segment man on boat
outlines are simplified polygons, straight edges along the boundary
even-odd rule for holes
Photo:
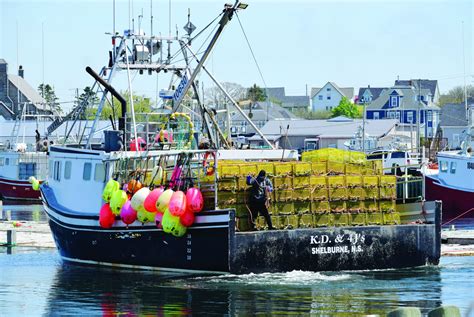
[[[255,220],[259,213],[265,218],[269,230],[273,230],[271,218],[268,211],[270,196],[269,198],[269,193],[272,192],[273,188],[271,181],[266,177],[266,172],[263,170],[261,170],[256,178],[255,178],[250,175],[247,176],[247,184],[252,186],[250,191],[249,204],[249,208],[251,212],[252,222],[255,226]]]

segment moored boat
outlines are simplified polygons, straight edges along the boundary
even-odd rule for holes
[[[102,85],[103,95],[93,124],[86,126],[89,135],[93,134],[109,92],[121,103],[121,113],[117,119],[118,130],[106,131],[103,144],[93,145],[87,134],[83,142],[72,146],[50,146],[49,153],[49,178],[40,187],[43,203],[59,254],[66,262],[143,269],[219,273],[275,272],[295,270],[325,271],[397,268],[438,263],[440,254],[440,228],[441,206],[408,195],[408,184],[402,184],[398,205],[396,176],[381,175],[381,164],[367,163],[364,155],[338,153],[325,158],[299,162],[297,152],[283,149],[255,150],[236,150],[221,129],[213,112],[202,103],[194,81],[199,70],[205,69],[204,63],[223,28],[237,10],[247,7],[236,0],[235,5],[225,5],[217,30],[202,57],[198,59],[190,47],[189,21],[187,40],[153,37],[127,32],[123,36],[113,35],[114,50],[111,54],[111,63],[98,74],[88,67],[87,72],[96,79],[95,87]],[[158,119],[159,125],[152,123],[157,114],[147,115],[143,130],[137,131],[132,97],[127,111],[127,102],[109,83],[120,68],[130,76],[130,72],[163,72],[178,76],[179,82],[165,90],[162,96],[169,103],[169,115]],[[273,178],[275,188],[271,210],[276,230],[266,230],[260,219],[249,219],[245,177],[261,169],[267,170]],[[180,44],[187,65],[178,66],[166,58],[153,62],[153,51],[174,40]],[[198,146],[193,122],[187,114],[178,111],[188,92],[192,93],[207,142],[200,138]],[[188,50],[197,64],[193,69],[186,55]],[[236,107],[236,111],[242,111],[229,95],[223,91]],[[251,223],[256,225],[258,231],[248,230]],[[250,125],[256,126],[245,114],[241,112]]]

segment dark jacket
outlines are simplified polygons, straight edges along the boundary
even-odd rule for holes
[[[253,201],[266,202],[265,187],[266,189],[267,187],[270,192],[274,189],[271,182],[268,178],[264,177],[260,177],[254,178],[248,175],[247,180],[247,184],[252,186],[250,192],[250,200]]]

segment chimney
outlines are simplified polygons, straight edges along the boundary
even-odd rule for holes
[[[24,70],[22,66],[23,65],[19,65],[18,74],[19,77],[24,78]]]

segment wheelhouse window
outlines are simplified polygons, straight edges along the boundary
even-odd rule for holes
[[[96,163],[95,166],[94,180],[98,182],[105,182],[105,169],[104,164],[100,163]]]
[[[71,172],[72,166],[71,161],[67,161],[65,162],[64,177],[66,179],[70,179],[71,177]]]
[[[455,174],[456,171],[456,167],[457,163],[455,162],[451,162],[450,169],[450,173]]]
[[[4,166],[5,162],[5,159],[2,157],[0,157],[0,166]]]
[[[448,162],[446,161],[440,161],[440,172],[446,173],[448,169]]]
[[[59,182],[61,178],[61,161],[54,161],[53,174],[53,178],[54,180]]]
[[[10,165],[9,162],[10,164],[10,159],[9,158],[5,158],[5,164],[6,166]]]
[[[92,164],[90,163],[84,163],[83,174],[83,180],[85,180],[87,181],[91,179],[91,174]]]

